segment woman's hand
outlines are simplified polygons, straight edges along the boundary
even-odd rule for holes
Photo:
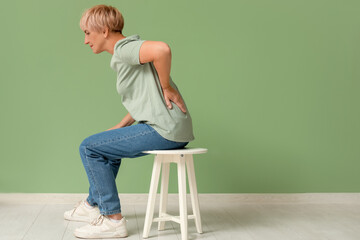
[[[106,130],[107,131],[117,129],[119,127],[113,127]]]
[[[185,104],[181,96],[178,91],[177,91],[173,88],[170,86],[164,89],[163,90],[164,98],[166,102],[167,107],[172,110],[172,106],[171,102],[175,103],[184,113],[186,113],[186,109]]]
[[[135,121],[130,114],[129,112],[121,121],[121,122],[116,125],[115,126],[111,128],[106,130],[107,131],[116,129],[128,126],[131,126]]]

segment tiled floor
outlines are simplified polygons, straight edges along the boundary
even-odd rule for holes
[[[227,195],[205,194],[200,196],[200,207],[204,234],[198,234],[195,227],[194,220],[189,220],[189,239],[250,240],[360,240],[360,203],[353,200],[347,201],[336,200],[332,201],[330,196],[328,202],[323,195],[307,197],[298,202],[293,196],[289,198],[285,195],[268,195],[255,195],[255,199],[252,195],[231,194]],[[73,234],[74,229],[86,223],[70,222],[63,219],[63,212],[72,208],[77,201],[83,199],[87,195],[81,194],[0,194],[0,240],[64,240],[77,239]],[[147,194],[133,195],[120,195],[122,204],[123,214],[128,220],[129,239],[141,240],[145,215]],[[177,240],[181,239],[180,229],[177,223],[168,222],[164,231],[157,231],[157,224],[153,223],[149,239],[162,239]],[[177,195],[170,195],[168,211],[172,214],[178,213]],[[189,214],[191,210],[189,205]]]

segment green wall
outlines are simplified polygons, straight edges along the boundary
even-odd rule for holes
[[[84,35],[78,25],[82,11],[100,2],[119,7],[125,19],[124,35],[139,34],[143,39],[165,41],[171,46],[173,55],[172,76],[182,92],[193,118],[196,140],[189,146],[209,148],[208,154],[194,157],[199,193],[270,193],[321,192],[360,192],[360,150],[359,146],[360,126],[360,83],[360,1],[310,0],[303,1],[275,0],[177,1],[159,0],[75,1],[15,0],[3,2],[0,11],[1,46],[0,97],[1,120],[0,129],[0,192],[35,192],[64,193],[87,192],[88,183],[78,152],[78,146],[85,137],[112,127],[126,114],[115,88],[116,75],[109,66],[111,55],[106,52],[96,56],[84,42]],[[147,156],[142,158],[124,160],[117,181],[119,193],[148,193],[153,157]],[[175,166],[172,166],[171,192],[177,191]]]

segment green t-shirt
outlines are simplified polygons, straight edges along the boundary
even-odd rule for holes
[[[136,121],[146,123],[152,127],[163,137],[169,140],[179,142],[188,142],[194,139],[191,116],[188,111],[185,115],[173,102],[173,109],[167,108],[158,76],[153,63],[140,64],[139,55],[140,48],[143,42],[138,35],[133,35],[118,41],[114,47],[114,53],[110,65],[117,73],[117,92],[121,95],[123,104],[130,114]],[[170,84],[173,88],[178,90],[174,82],[170,79]]]

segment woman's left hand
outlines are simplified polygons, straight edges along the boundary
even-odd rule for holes
[[[172,110],[172,106],[171,102],[172,102],[178,106],[181,110],[182,112],[186,113],[186,109],[185,104],[179,92],[170,86],[167,88],[163,89],[163,92],[167,107]]]

